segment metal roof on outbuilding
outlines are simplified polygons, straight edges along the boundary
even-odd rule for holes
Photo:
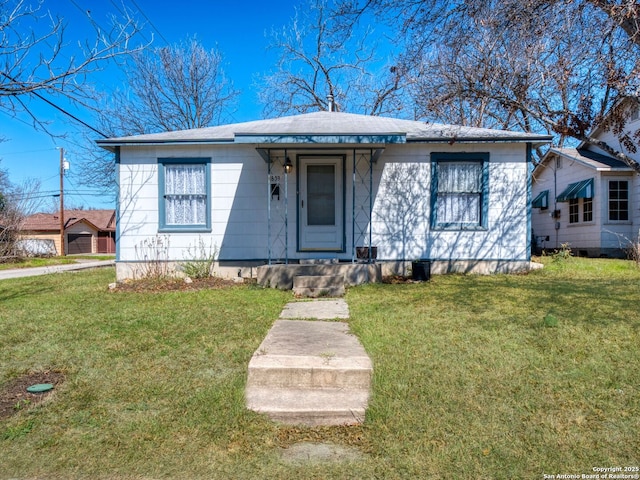
[[[440,124],[383,117],[336,112],[321,111],[299,115],[195,129],[97,140],[98,145],[108,149],[118,146],[160,144],[204,144],[227,143],[276,144],[291,143],[336,144],[385,144],[419,142],[448,142],[452,143],[501,142],[529,142],[537,144],[549,143],[552,136],[508,131]]]

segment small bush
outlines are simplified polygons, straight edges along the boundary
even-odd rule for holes
[[[168,277],[169,273],[168,261],[169,241],[169,237],[157,235],[156,236],[143,240],[140,244],[135,246],[136,258],[141,261],[142,266],[136,276],[136,279],[162,280]]]
[[[633,240],[629,240],[629,243],[626,249],[626,252],[629,259],[634,261],[639,268],[640,266],[640,230],[637,237]]]
[[[189,246],[185,255],[191,259],[181,263],[180,267],[186,276],[193,279],[200,279],[212,276],[212,270],[218,254],[217,246],[212,244],[207,247],[201,236],[198,240],[198,245],[193,247]]]
[[[555,261],[563,261],[568,259],[571,258],[572,254],[571,247],[570,249],[570,245],[567,241],[567,243],[562,243],[560,248],[559,250],[555,250],[552,256]]]

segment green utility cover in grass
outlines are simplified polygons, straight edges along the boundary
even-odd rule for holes
[[[47,383],[43,383],[45,384],[37,384],[27,387],[27,391],[31,393],[41,393],[46,392],[53,389],[53,384]]]

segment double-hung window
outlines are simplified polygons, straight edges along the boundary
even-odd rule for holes
[[[582,222],[589,222],[593,221],[593,208],[594,186],[594,179],[592,178],[569,184],[557,197],[556,202],[569,202],[569,224],[578,224],[582,220]],[[582,216],[581,218],[580,214],[582,204]]]
[[[589,222],[593,221],[593,199],[591,198],[584,198],[583,200],[582,198],[583,208],[583,222]]]
[[[578,223],[580,218],[579,211],[579,200],[580,199],[576,198],[574,199],[570,199],[569,202],[569,223]]]
[[[210,158],[159,158],[158,162],[159,174],[159,221],[160,231],[171,232],[169,231],[207,232],[211,230],[211,195]]]
[[[432,163],[432,227],[436,229],[469,230],[487,228],[488,163],[489,153],[433,153],[431,157]]]
[[[609,221],[629,221],[629,183],[625,180],[613,180],[609,182],[609,187],[608,191],[609,197],[608,201]]]

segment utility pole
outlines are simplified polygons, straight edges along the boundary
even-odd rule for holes
[[[64,149],[60,146],[60,216],[60,255],[65,257],[65,241],[64,228],[65,224],[64,213]]]

